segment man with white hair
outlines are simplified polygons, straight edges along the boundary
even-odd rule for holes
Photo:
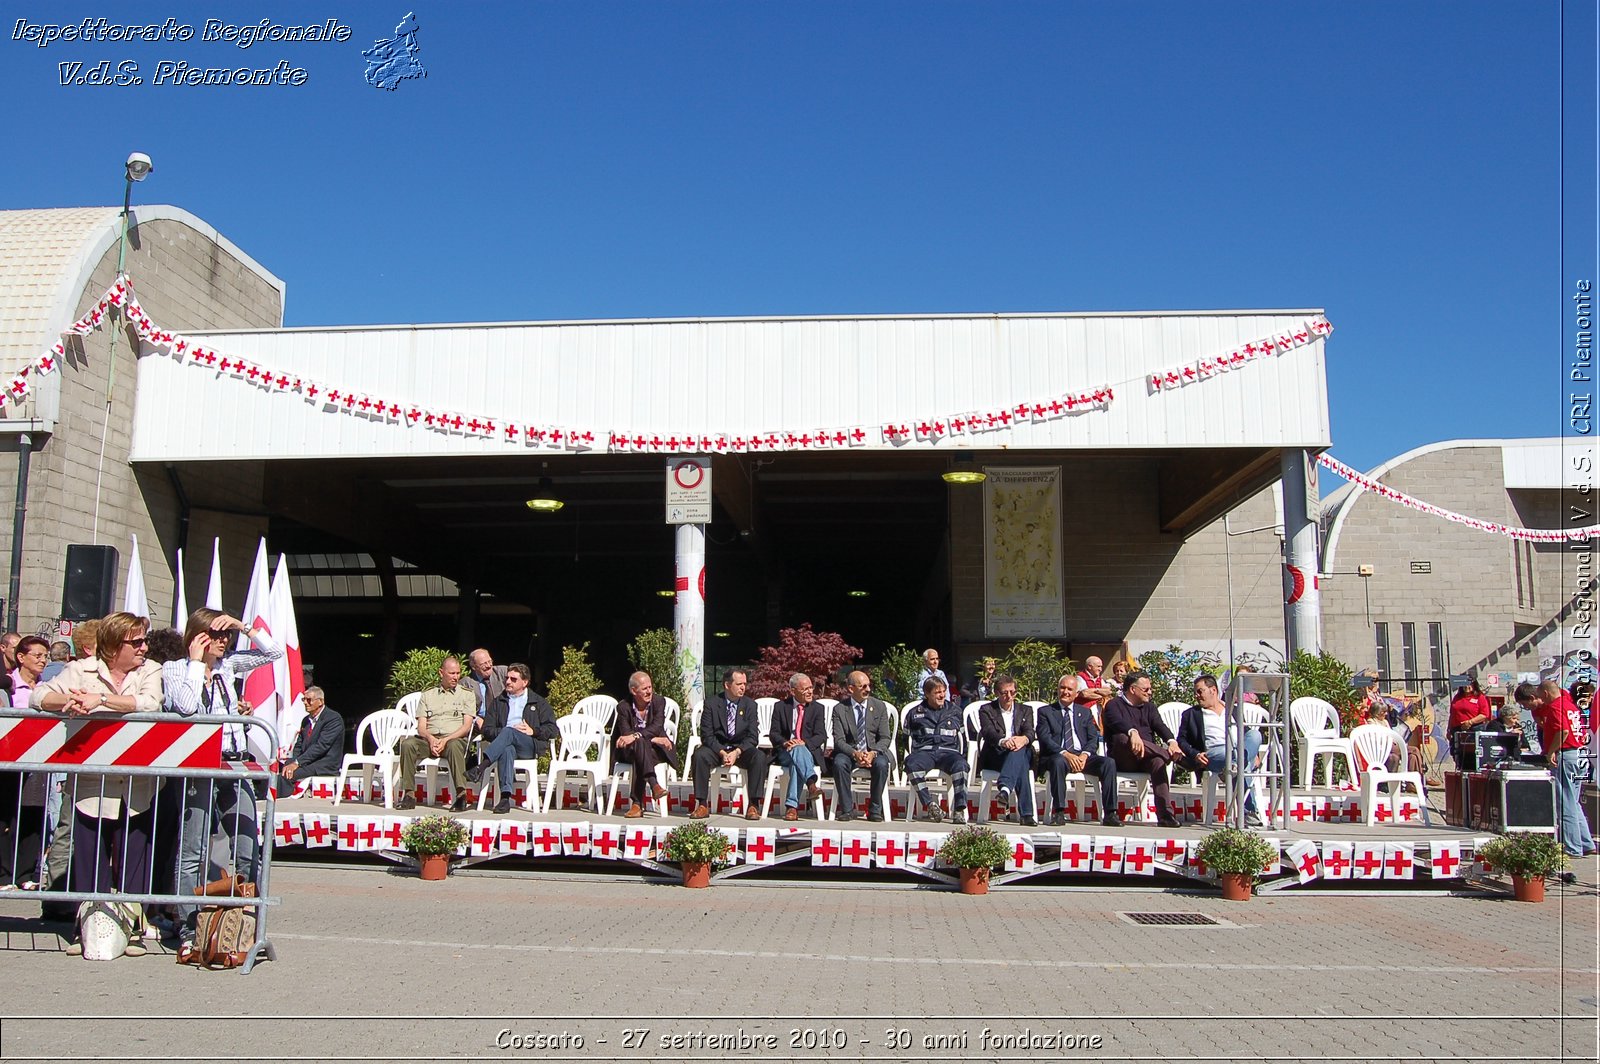
[[[799,819],[801,784],[805,786],[807,803],[818,798],[821,792],[818,782],[826,737],[826,709],[815,704],[813,681],[806,674],[796,672],[790,679],[790,696],[775,705],[770,726],[770,738],[778,763],[789,771],[783,818],[791,822]]]
[[[618,705],[613,734],[612,763],[631,765],[630,806],[624,816],[628,818],[641,818],[648,788],[650,797],[658,799],[665,796],[666,790],[656,780],[656,765],[672,759],[673,739],[665,736],[665,698],[654,693],[652,677],[646,672],[638,671],[631,675],[628,683],[630,698]]]

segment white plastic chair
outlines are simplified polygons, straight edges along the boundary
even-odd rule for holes
[[[581,699],[574,707],[572,713],[592,717],[598,721],[603,731],[609,731],[612,727],[618,708],[618,700],[608,695],[596,694]]]
[[[615,810],[617,797],[624,786],[631,786],[632,763],[622,762],[611,766],[607,811]],[[681,714],[680,705],[672,698],[663,696],[665,703],[663,726],[666,736],[676,742]],[[677,774],[670,764],[663,762],[656,766],[655,771],[657,784],[664,787],[675,780]],[[667,798],[661,798],[657,804],[657,811],[665,817],[669,810]]]
[[[347,778],[354,768],[362,771],[366,796],[371,800],[374,769],[382,773],[385,808],[392,808],[400,759],[396,749],[400,741],[407,736],[416,734],[416,720],[399,708],[377,711],[365,717],[358,727],[355,753],[344,756],[336,784],[333,805],[341,804]],[[373,753],[365,753],[365,740],[371,740]]]
[[[1366,767],[1358,769],[1360,784],[1360,798],[1366,826],[1375,824],[1376,802],[1379,787],[1386,784],[1394,786],[1391,793],[1397,796],[1408,785],[1415,788],[1425,825],[1431,826],[1425,795],[1423,776],[1419,773],[1404,771],[1387,771],[1386,764],[1398,744],[1393,730],[1381,724],[1365,724],[1353,729],[1350,739],[1355,755],[1352,766],[1364,762]]]
[[[543,813],[549,814],[558,787],[569,775],[585,779],[590,787],[591,806],[598,806],[602,779],[608,771],[609,750],[606,745],[606,734],[594,717],[574,712],[557,720],[560,737],[559,749],[550,762],[543,805]]]
[[[414,692],[403,696],[398,701],[394,708],[406,714],[415,722],[417,717],[417,709],[423,692]]]
[[[1312,781],[1315,757],[1327,755],[1323,765],[1324,787],[1331,787],[1334,757],[1344,756],[1352,780],[1356,775],[1352,754],[1352,738],[1341,737],[1337,710],[1325,700],[1311,696],[1301,696],[1290,703],[1290,713],[1296,733],[1300,764],[1302,789],[1309,789]]]
[[[700,732],[704,705],[703,701],[698,701],[691,707],[689,735],[685,743],[685,749],[682,760],[684,778],[689,778],[692,768],[692,757],[701,744]]]
[[[1174,701],[1161,704],[1158,708],[1159,715],[1170,732],[1176,737],[1180,727],[1183,714],[1189,707],[1187,703]]]

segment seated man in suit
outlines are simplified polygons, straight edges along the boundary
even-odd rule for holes
[[[1058,700],[1039,710],[1038,731],[1042,762],[1048,774],[1053,811],[1050,826],[1065,826],[1065,777],[1069,772],[1099,779],[1102,822],[1105,826],[1122,826],[1122,820],[1116,809],[1117,783],[1116,763],[1110,758],[1100,754],[1101,736],[1091,707],[1077,704],[1082,680],[1078,674],[1068,672],[1058,679]]]
[[[1153,685],[1150,675],[1141,670],[1134,670],[1125,678],[1123,692],[1106,705],[1103,714],[1110,752],[1120,770],[1149,773],[1155,798],[1158,824],[1164,827],[1180,826],[1170,807],[1170,762],[1181,761],[1182,751],[1151,700]]]
[[[858,818],[850,779],[856,769],[867,769],[870,773],[869,821],[884,821],[884,797],[892,763],[891,741],[894,733],[889,706],[871,695],[871,682],[867,674],[858,670],[848,675],[849,697],[839,702],[833,709],[833,737],[832,768],[836,792],[836,820],[848,822]]]
[[[995,680],[996,699],[983,704],[979,711],[979,771],[995,771],[999,774],[998,796],[1003,818],[1008,817],[1014,804],[1018,805],[1020,823],[1025,826],[1038,826],[1034,808],[1033,767],[1033,746],[1035,730],[1032,707],[1016,702],[1016,680],[1008,674],[1001,674]]]
[[[553,711],[545,700],[529,689],[531,671],[526,664],[516,663],[508,667],[501,692],[492,698],[485,709],[482,720],[483,738],[488,741],[484,763],[496,765],[499,798],[493,812],[504,815],[511,810],[515,764],[516,760],[535,760],[549,751],[549,743],[560,735]],[[469,778],[476,782],[482,778],[485,769],[479,765],[469,772]]]
[[[823,753],[827,726],[823,707],[816,705],[813,698],[814,688],[811,678],[803,673],[795,673],[790,680],[791,696],[775,704],[770,729],[771,744],[779,764],[788,770],[784,818],[787,822],[799,820],[800,788],[804,782],[807,804],[822,795],[817,781],[820,777],[820,766],[825,763]]]
[[[306,714],[294,740],[290,761],[284,766],[277,783],[277,793],[284,797],[291,795],[300,781],[317,776],[337,776],[343,763],[345,727],[340,713],[326,711],[324,691],[319,687],[314,686],[305,689],[303,697]]]
[[[612,739],[612,765],[631,764],[631,802],[625,818],[642,818],[647,789],[651,798],[659,799],[665,796],[667,790],[656,781],[656,765],[673,760],[674,741],[665,734],[665,699],[654,694],[652,677],[641,670],[629,678],[630,698],[618,704]]]
[[[1224,774],[1230,771],[1226,758],[1229,744],[1225,738],[1228,730],[1227,708],[1220,694],[1218,678],[1210,674],[1202,674],[1193,681],[1192,690],[1197,702],[1184,711],[1176,738],[1184,756],[1181,763],[1195,773],[1197,779],[1207,771]],[[1244,763],[1251,768],[1255,766],[1262,742],[1261,732],[1255,728],[1245,728],[1243,750]],[[1253,827],[1263,827],[1264,823],[1257,808],[1254,788],[1247,785],[1245,789],[1246,824]],[[1239,744],[1236,732],[1232,743],[1235,760],[1239,757]]]
[[[707,697],[703,706],[700,723],[700,744],[692,757],[691,773],[695,806],[690,815],[690,819],[706,819],[710,814],[708,803],[709,778],[717,766],[742,768],[747,778],[747,820],[758,820],[768,767],[767,759],[759,744],[761,739],[757,704],[745,695],[749,675],[742,668],[728,671],[723,684],[724,694]]]
[[[911,746],[904,767],[923,807],[923,819],[935,821],[944,820],[944,812],[933,799],[926,783],[934,771],[946,772],[952,780],[952,800],[951,819],[957,823],[965,823],[967,818],[967,781],[971,768],[963,754],[966,737],[962,712],[947,697],[947,684],[937,676],[930,676],[923,681],[923,699],[908,709],[905,726]]]

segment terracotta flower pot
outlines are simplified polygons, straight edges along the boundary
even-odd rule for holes
[[[1250,873],[1219,873],[1219,880],[1223,899],[1231,901],[1248,901],[1252,894],[1254,878]]]
[[[693,888],[709,888],[711,876],[711,863],[702,861],[684,861],[681,866],[683,886]]]
[[[1545,880],[1543,876],[1526,877],[1514,874],[1511,876],[1512,882],[1514,899],[1522,902],[1543,902],[1545,895]]]
[[[428,854],[419,856],[420,878],[424,880],[443,880],[447,878],[449,865],[449,856],[445,854]]]
[[[963,868],[959,870],[959,889],[962,894],[975,895],[983,895],[988,893],[991,869],[985,867],[979,868]]]

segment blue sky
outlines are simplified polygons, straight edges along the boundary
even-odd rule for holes
[[[1421,443],[1453,437],[1559,434],[1565,295],[1561,272],[1559,6],[1553,2],[1352,3],[852,2],[249,4],[7,4],[0,68],[12,163],[0,181],[0,207],[114,204],[127,152],[145,150],[157,167],[134,201],[174,203],[205,219],[288,282],[288,325],[690,315],[1324,307],[1338,329],[1327,346],[1334,454],[1363,469]],[[63,24],[91,16],[203,26],[206,19],[303,24],[337,18],[354,31],[349,43],[32,43],[11,39],[16,19]],[[427,78],[383,92],[364,83],[361,52],[413,9]],[[205,66],[304,66],[308,80],[296,88],[150,85],[161,58]],[[145,85],[60,87],[57,62],[136,61]]]

